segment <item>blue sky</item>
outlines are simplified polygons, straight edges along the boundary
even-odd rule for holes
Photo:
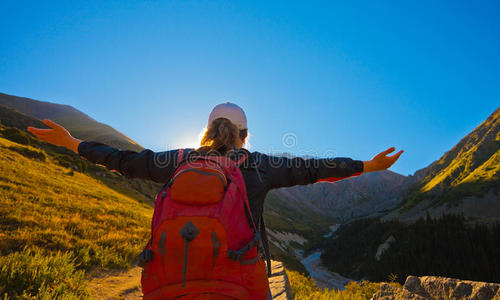
[[[243,107],[247,114],[251,135],[251,150],[265,152],[284,152],[322,156],[345,156],[365,160],[391,145],[406,151],[391,170],[407,175],[430,164],[483,121],[500,104],[500,1],[494,1],[302,1],[22,1],[0,1],[0,92],[71,105],[99,121],[115,127],[148,148],[161,150],[193,145],[205,123],[211,108],[220,102],[231,101]],[[283,146],[282,137],[290,133],[297,137],[294,147]]]

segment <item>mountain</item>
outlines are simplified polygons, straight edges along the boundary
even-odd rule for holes
[[[426,168],[421,170],[415,174],[417,178],[404,197],[405,199],[394,212],[387,215],[384,219],[397,218],[404,221],[413,221],[429,212],[430,216],[438,216],[444,213],[454,213],[463,214],[467,217],[486,222],[500,219],[500,108],[497,108],[488,118],[439,159]]]
[[[144,148],[122,133],[108,125],[98,122],[87,115],[71,106],[41,101],[0,93],[0,105],[39,119],[43,119],[47,118],[59,123],[69,130],[73,136],[83,140],[99,141],[124,150],[140,151]]]
[[[381,172],[368,173],[361,176],[346,179],[334,183],[322,182],[310,185],[279,189],[276,192],[277,196],[285,201],[291,209],[302,206],[315,213],[335,219],[338,223],[342,223],[352,219],[384,212],[395,207],[399,203],[402,192],[409,186],[409,181],[407,177],[391,171],[379,171]]]
[[[401,234],[396,239],[405,240],[406,223],[412,223],[423,217],[437,218],[446,213],[464,215],[466,222],[491,223],[500,220],[500,182],[499,178],[500,164],[500,107],[472,132],[466,136],[454,147],[431,165],[418,171],[412,176],[405,176],[389,171],[370,173],[333,183],[320,183],[277,190],[270,193],[266,201],[265,214],[266,222],[270,223],[270,240],[276,248],[275,252],[283,256],[282,260],[299,260],[305,255],[320,248],[326,252],[321,258],[333,265],[333,261],[337,262],[333,271],[342,272],[344,276],[350,276],[349,270],[357,261],[345,252],[361,246],[364,250],[351,251],[353,255],[359,255],[364,261],[374,257],[379,248],[396,233]],[[330,239],[334,231],[334,238],[341,237],[343,245],[336,244],[332,245]],[[373,223],[378,218],[392,223]],[[351,221],[355,227],[350,229]]]
[[[269,239],[272,246],[272,253],[274,258],[303,271],[303,266],[298,262],[311,252],[321,247],[326,239],[341,225],[356,219],[379,216],[394,208],[400,203],[403,192],[414,182],[413,178],[404,176],[391,171],[381,171],[350,178],[332,183],[322,182],[308,185],[277,189],[269,192],[265,200],[264,218],[267,225]]]
[[[87,172],[88,175],[108,185],[114,185],[114,188],[121,188],[125,185],[133,189],[145,199],[144,201],[152,201],[162,184],[140,179],[126,179],[113,173],[102,167],[96,166],[81,158],[76,154],[69,150],[62,147],[54,146],[37,139],[26,131],[27,126],[45,127],[45,124],[39,119],[0,105],[0,124],[4,126],[1,135],[15,142],[32,146],[56,157],[59,163],[65,166],[70,165],[75,169]],[[101,141],[99,136],[94,141],[106,143],[105,139]]]
[[[488,118],[439,159],[427,167],[408,177],[407,184],[403,190],[400,204],[394,209],[381,217],[359,219],[342,226],[336,231],[334,236],[325,241],[322,248],[323,252],[321,258],[331,270],[353,279],[367,278],[371,280],[380,281],[397,274],[399,282],[409,275],[435,275],[494,282],[500,282],[500,273],[497,267],[500,262],[497,250],[499,246],[500,226],[500,108],[492,113]]]

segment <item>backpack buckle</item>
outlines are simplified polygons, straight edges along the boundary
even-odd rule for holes
[[[143,268],[151,261],[153,260],[154,256],[154,252],[150,249],[145,249],[139,254],[138,259],[138,265]]]
[[[245,253],[246,252],[241,251],[237,251],[227,250],[227,257],[232,260],[236,261],[240,261]]]
[[[250,250],[252,248],[256,246],[258,247],[260,239],[258,233],[255,233],[253,238],[250,242],[240,249],[236,251],[231,250],[227,250],[227,257],[233,260],[237,261],[241,261],[243,258],[244,254]]]

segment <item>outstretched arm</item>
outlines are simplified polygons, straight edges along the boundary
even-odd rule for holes
[[[82,141],[71,136],[71,134],[62,126],[48,119],[45,119],[42,121],[52,129],[43,129],[31,127],[31,126],[26,129],[37,137],[51,144],[58,146],[62,146],[67,148],[77,153],[78,153],[78,146]]]
[[[116,170],[121,174],[128,178],[138,178],[152,180],[158,182],[164,182],[170,178],[174,171],[178,158],[178,150],[174,150],[162,152],[154,152],[150,150],[144,150],[140,152],[121,150],[101,143],[84,141],[75,138],[62,126],[49,120],[43,120],[44,123],[51,127],[51,129],[41,129],[32,127],[28,127],[28,131],[37,137],[47,142],[58,146],[62,146],[72,150],[92,163],[102,165],[111,170]]]
[[[272,156],[265,156],[268,162],[266,168],[270,182],[270,188],[290,187],[296,185],[303,185],[315,183],[319,181],[326,181],[333,182],[348,177],[360,175],[363,171],[363,163],[362,161],[344,157],[339,157],[327,159],[306,159],[298,157],[291,158]]]
[[[364,173],[383,170],[387,169],[394,164],[403,152],[402,150],[391,156],[386,155],[396,150],[392,147],[376,155],[370,161],[363,161],[340,157],[332,159],[317,159],[289,158],[269,156],[264,156],[268,162],[267,163],[271,188],[287,187],[295,185],[303,185],[323,181],[333,182],[342,179],[363,174]]]

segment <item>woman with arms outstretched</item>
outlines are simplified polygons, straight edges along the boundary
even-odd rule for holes
[[[156,198],[152,227],[152,236],[141,256],[145,267],[142,278],[142,286],[145,299],[265,299],[269,297],[268,280],[260,253],[263,248],[270,275],[269,251],[262,214],[266,195],[269,190],[282,187],[310,184],[320,181],[333,181],[374,171],[385,170],[395,163],[404,151],[389,156],[396,149],[392,147],[376,155],[371,160],[365,161],[341,158],[310,159],[278,157],[250,151],[243,148],[247,134],[247,121],[244,111],[238,106],[229,102],[215,106],[208,118],[207,130],[198,149],[180,149],[161,152],[146,150],[141,152],[123,151],[100,143],[76,139],[63,127],[49,120],[43,120],[51,129],[27,128],[35,136],[52,144],[69,148],[93,163],[103,165],[129,178],[142,178],[166,184]]]

